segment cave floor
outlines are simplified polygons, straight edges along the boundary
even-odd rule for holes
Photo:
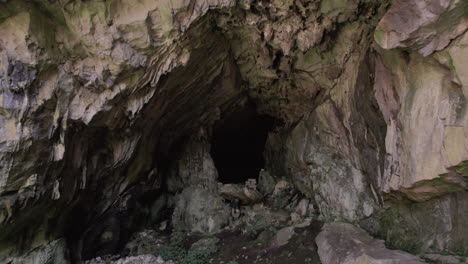
[[[296,228],[293,235],[287,244],[279,247],[272,246],[270,238],[273,234],[266,231],[261,232],[257,237],[243,234],[238,231],[234,231],[224,232],[217,235],[220,240],[218,252],[212,258],[210,262],[215,264],[227,263],[250,264],[254,263],[263,264],[282,264],[286,263],[291,264],[311,264],[320,263],[315,242],[315,238],[320,231],[322,223],[314,220],[310,225],[302,228]]]
[[[121,254],[104,256],[85,262],[87,264],[97,264],[120,263],[126,257],[132,256],[141,257],[150,255],[162,257],[167,262],[160,262],[167,264],[273,264],[320,264],[315,239],[322,227],[323,222],[310,219],[295,225],[261,225],[261,229],[254,226],[239,226],[226,229],[219,233],[210,235],[198,233],[188,233],[170,230],[148,229],[136,234],[133,240],[127,244]]]

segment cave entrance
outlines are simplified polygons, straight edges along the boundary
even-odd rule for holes
[[[213,130],[213,135],[211,145],[211,155],[218,171],[219,176],[218,180],[223,183],[243,183],[250,178],[258,178],[259,171],[264,167],[264,161],[263,154],[267,136],[273,125],[273,118],[265,115],[258,115],[254,104],[248,103],[241,108],[229,114],[216,123]]]

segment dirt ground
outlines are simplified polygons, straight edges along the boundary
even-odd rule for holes
[[[279,247],[272,246],[271,239],[275,234],[270,231],[263,231],[255,237],[245,235],[240,232],[224,232],[216,236],[220,239],[219,245],[219,250],[214,256],[210,263],[215,264],[251,264],[253,263],[260,264],[320,264],[315,243],[315,238],[319,232],[323,223],[314,220],[309,226],[302,228],[296,228],[294,234],[286,245]]]

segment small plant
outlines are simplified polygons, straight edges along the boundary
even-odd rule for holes
[[[180,231],[174,231],[171,235],[171,237],[170,244],[176,246],[180,246],[185,238],[186,236],[186,234],[184,232]]]
[[[204,264],[208,263],[212,255],[212,253],[207,250],[191,250],[189,251],[188,251],[186,256],[180,261],[179,260],[178,264]]]
[[[176,261],[184,258],[187,253],[185,249],[182,247],[182,243],[186,235],[182,232],[180,231],[176,231],[171,234],[170,243],[167,245],[163,245],[159,247],[156,251],[157,255],[159,255],[165,260],[172,260]]]
[[[166,261],[172,260],[178,264],[204,264],[208,263],[212,256],[217,250],[217,246],[215,244],[206,246],[206,248],[201,249],[187,250],[183,247],[183,243],[186,236],[186,234],[180,231],[176,231],[171,234],[170,241],[168,245],[162,245],[157,249],[156,254],[159,255]]]
[[[256,215],[253,219],[247,221],[247,222],[245,225],[244,231],[249,234],[256,234],[265,229],[269,226],[269,224],[265,217],[260,215]]]
[[[168,245],[163,245],[157,249],[156,253],[161,256],[164,260],[172,260],[176,261],[183,258],[186,254],[186,250],[178,246]]]

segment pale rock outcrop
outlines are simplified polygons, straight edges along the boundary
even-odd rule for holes
[[[424,56],[429,55],[436,51],[444,49],[451,41],[465,32],[468,28],[468,19],[466,16],[466,10],[468,7],[467,1],[459,0],[454,1],[448,0],[436,0],[438,1],[424,0],[413,1],[405,0],[394,0],[392,5],[377,26],[375,33],[375,38],[378,44],[386,49],[391,49],[399,47],[409,48],[417,51]]]
[[[195,232],[199,232],[210,233],[219,232],[223,227],[227,225],[230,217],[230,209],[222,199],[222,198],[212,193],[207,190],[195,187],[190,187],[185,189],[181,194],[176,197],[177,200],[172,218],[173,225],[177,228],[185,230],[184,229]]]
[[[378,264],[419,264],[426,263],[418,257],[402,251],[396,250],[390,250],[385,248],[384,241],[375,239],[368,235],[364,230],[347,223],[340,223],[339,222],[326,224],[323,226],[322,230],[316,238],[316,242],[318,247],[318,253],[323,264],[355,264],[359,263]]]
[[[168,184],[173,191],[181,190],[181,192],[175,196],[175,206],[172,218],[172,225],[178,229],[211,233],[220,231],[223,227],[227,225],[230,217],[230,209],[218,192],[217,172],[209,152],[209,145],[203,138],[205,132],[201,131],[199,137],[189,144],[183,152],[177,163],[175,175],[170,178],[172,182]]]
[[[453,171],[455,167],[462,166],[463,161],[468,160],[468,116],[466,112],[467,84],[462,82],[468,75],[461,59],[468,56],[468,50],[466,46],[468,33],[464,35],[453,41],[447,49],[434,55],[435,59],[430,57],[424,58],[415,54],[406,54],[396,51],[384,51],[376,66],[376,81],[375,85],[376,97],[387,124],[386,147],[387,157],[384,174],[380,184],[383,191],[388,192],[392,190],[399,191],[407,194],[411,200],[422,201],[450,192],[462,190],[468,188],[462,174]]]

